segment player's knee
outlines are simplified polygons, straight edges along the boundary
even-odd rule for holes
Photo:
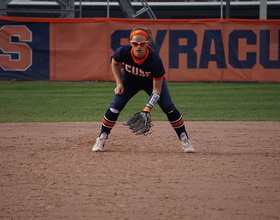
[[[118,112],[120,111],[114,108],[110,108],[110,111],[116,114],[120,113]]]

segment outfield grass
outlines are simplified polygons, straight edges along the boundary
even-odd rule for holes
[[[0,82],[0,122],[44,122],[85,121],[100,121],[112,100],[115,84],[102,82],[95,83],[87,82]],[[280,121],[280,83],[168,83],[169,89],[174,102],[186,121],[251,121]],[[142,110],[149,97],[142,91],[132,99],[121,113],[119,119],[123,121],[136,112]],[[152,120],[166,120],[166,116],[161,111],[158,105],[152,111]]]

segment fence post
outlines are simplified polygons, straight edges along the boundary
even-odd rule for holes
[[[259,19],[263,19],[266,20],[267,18],[267,0],[260,0],[260,6],[259,15]]]

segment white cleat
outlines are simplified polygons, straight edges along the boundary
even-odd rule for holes
[[[182,146],[185,153],[194,153],[195,151],[195,150],[192,144],[190,139],[184,139],[180,142],[182,142]]]
[[[97,152],[103,151],[106,139],[105,139],[98,137],[96,140],[96,142],[93,147],[92,150],[92,151]]]

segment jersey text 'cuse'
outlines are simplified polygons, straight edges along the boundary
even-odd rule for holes
[[[130,64],[126,64],[122,62],[122,64],[124,67],[125,71],[134,75],[140,76],[143,77],[149,77],[151,75],[151,71],[144,71],[141,69],[137,67],[129,65]]]

